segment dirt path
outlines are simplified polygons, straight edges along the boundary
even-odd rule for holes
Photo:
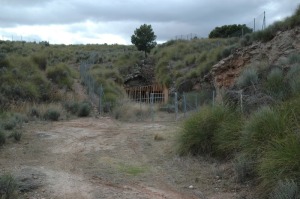
[[[230,172],[226,165],[222,165],[199,158],[179,157],[174,153],[174,147],[175,135],[177,128],[175,123],[121,123],[108,118],[86,118],[61,122],[28,124],[25,128],[25,135],[20,143],[10,143],[0,150],[0,164],[1,172],[8,171],[13,172],[21,183],[24,198],[80,199],[117,198],[127,199],[143,198],[147,199],[158,198],[176,199],[183,198],[204,198],[216,199],[237,198],[244,194],[235,183],[230,181]]]

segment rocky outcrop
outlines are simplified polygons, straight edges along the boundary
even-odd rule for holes
[[[251,64],[258,63],[263,63],[267,65],[280,65],[282,60],[287,59],[288,55],[300,51],[300,26],[291,30],[282,32],[278,32],[276,36],[270,41],[266,43],[259,42],[255,43],[250,46],[240,49],[236,50],[233,54],[226,58],[222,60],[213,67],[209,74],[205,76],[204,80],[212,83],[217,90],[223,89],[227,89],[233,86],[237,78],[244,69]]]
[[[147,58],[149,59],[143,60],[135,66],[131,72],[124,78],[124,83],[126,87],[139,86],[143,86],[150,85],[154,83],[155,83],[154,66],[154,60],[150,58]]]

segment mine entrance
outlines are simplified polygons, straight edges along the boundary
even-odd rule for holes
[[[128,96],[132,101],[147,103],[150,103],[151,101],[151,94],[153,97],[153,103],[166,103],[168,100],[168,89],[165,87],[158,84],[154,84],[152,85],[142,86],[126,87],[125,89]]]

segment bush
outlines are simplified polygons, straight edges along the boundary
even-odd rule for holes
[[[239,77],[237,81],[237,85],[241,88],[250,86],[254,85],[258,83],[258,76],[257,71],[253,68],[248,68],[244,70]]]
[[[20,141],[22,136],[22,132],[20,131],[13,131],[10,136],[11,138],[12,136],[15,140],[16,141]]]
[[[48,67],[46,73],[47,73],[47,77],[53,81],[51,82],[53,82],[62,88],[65,87],[71,90],[73,82],[72,73],[72,72],[71,68],[65,64],[60,64],[50,67]]]
[[[16,181],[14,177],[10,174],[5,174],[0,176],[0,193],[1,199],[13,199],[17,198],[17,193],[16,193],[18,186]]]
[[[23,115],[16,113],[15,113],[11,115],[4,121],[3,126],[5,130],[11,130],[17,127],[17,126],[21,127],[24,121],[27,121],[27,117],[26,119]]]
[[[39,118],[40,116],[41,115],[39,110],[37,110],[39,109],[35,107],[31,107],[27,114],[31,117],[34,117]]]
[[[266,90],[267,93],[273,97],[278,100],[282,100],[286,98],[288,96],[289,90],[284,80],[283,72],[282,70],[278,68],[273,68],[267,77],[267,79],[264,86]]]
[[[222,122],[226,120],[227,115],[229,115],[231,111],[228,107],[220,106],[213,107],[207,106],[202,108],[201,112],[197,113],[185,121],[179,138],[179,153],[183,155],[189,153],[193,155],[201,154],[218,155],[218,150],[214,139],[217,132],[221,126]]]
[[[293,66],[288,72],[286,76],[286,78],[288,82],[290,89],[292,95],[296,95],[300,93],[300,64]]]
[[[240,44],[242,47],[251,45],[252,43],[251,33],[250,35],[249,33],[247,34],[240,40]]]
[[[251,154],[256,157],[261,156],[262,152],[267,148],[269,142],[273,139],[279,138],[283,136],[287,127],[286,121],[283,115],[272,109],[268,107],[264,107],[254,113],[245,124],[241,137],[241,143],[243,151],[247,154]]]
[[[4,145],[6,141],[6,136],[4,132],[0,129],[0,146]]]
[[[149,106],[144,104],[141,106],[142,105],[137,103],[131,102],[133,103],[129,103],[121,104],[114,109],[113,112],[114,118],[123,121],[130,121],[128,122],[137,121],[142,121],[147,118],[150,117],[150,108]]]
[[[288,58],[288,64],[300,64],[300,54],[296,53],[289,55]]]
[[[78,110],[78,116],[81,117],[85,117],[89,115],[91,111],[92,107],[90,103],[86,102],[84,102],[80,104]]]
[[[48,109],[44,114],[44,118],[45,120],[58,121],[58,120],[60,116],[60,112],[58,110],[52,109]]]
[[[64,104],[65,109],[73,114],[77,114],[79,109],[79,103],[74,101],[72,102],[68,102]]]
[[[299,180],[300,172],[300,137],[292,132],[290,132],[285,138],[281,139],[273,139],[260,162],[258,169],[258,172],[262,180],[260,184],[260,188],[269,194],[275,188],[277,183],[283,180],[289,179],[292,180]]]
[[[32,56],[32,58],[33,62],[37,64],[41,70],[45,71],[47,66],[47,57],[43,54],[36,54]]]
[[[269,199],[300,199],[300,190],[298,184],[293,180],[280,180],[277,185],[271,193],[269,197]]]
[[[9,66],[9,62],[7,58],[6,54],[2,53],[0,53],[0,68],[4,67],[8,67]]]
[[[237,111],[233,110],[226,114],[226,118],[221,122],[220,126],[217,130],[215,136],[214,141],[216,145],[218,154],[223,157],[229,157],[233,155],[238,151],[240,150],[240,141],[241,133],[244,121],[243,121],[241,113]]]
[[[10,119],[3,123],[3,126],[5,130],[11,130],[15,128],[17,124],[17,120],[16,122],[15,118],[10,118]]]

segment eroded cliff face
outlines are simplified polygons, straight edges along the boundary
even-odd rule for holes
[[[244,69],[252,64],[259,63],[263,63],[267,65],[280,65],[283,60],[287,59],[288,55],[293,53],[300,52],[300,26],[291,30],[286,31],[282,32],[278,32],[276,36],[270,41],[266,43],[259,42],[255,43],[250,46],[243,48],[239,49],[228,57],[222,60],[214,66],[210,72],[205,78],[206,81],[210,81],[214,86],[217,91],[223,89],[228,89],[233,86],[240,74]]]

